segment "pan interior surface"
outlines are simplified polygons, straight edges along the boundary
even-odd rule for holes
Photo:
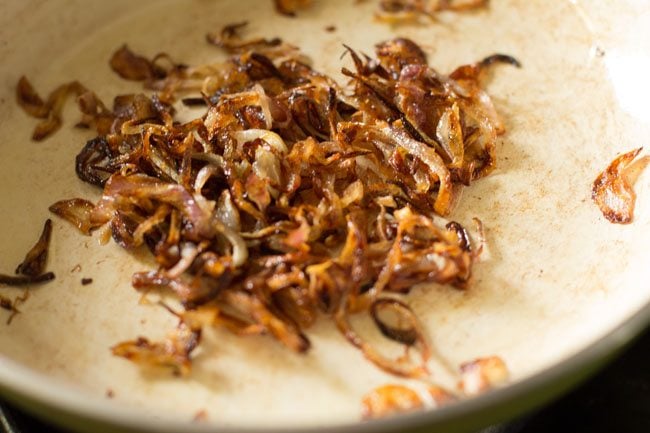
[[[46,142],[29,140],[34,124],[15,103],[15,83],[25,74],[42,94],[75,78],[109,102],[116,94],[141,92],[140,84],[123,81],[110,70],[107,59],[123,44],[150,57],[162,50],[181,63],[201,64],[224,59],[219,50],[205,43],[205,33],[247,19],[249,36],[279,37],[298,46],[313,59],[314,66],[344,82],[340,69],[351,64],[342,44],[372,55],[374,44],[396,36],[410,37],[424,48],[433,67],[444,73],[497,52],[515,56],[524,66],[520,69],[502,66],[493,70],[487,88],[506,124],[507,132],[499,141],[497,171],[466,189],[451,218],[469,227],[475,216],[484,224],[488,248],[475,267],[475,283],[466,292],[443,286],[416,287],[406,298],[424,324],[437,355],[432,365],[434,382],[454,388],[460,363],[496,354],[507,362],[513,382],[532,376],[584,349],[650,302],[650,173],[641,174],[634,185],[638,196],[634,223],[624,226],[607,223],[591,199],[591,183],[616,155],[647,144],[650,131],[646,78],[650,72],[650,31],[642,24],[650,18],[650,8],[635,0],[605,7],[576,1],[511,0],[493,1],[488,9],[466,14],[445,13],[426,25],[389,26],[372,18],[377,2],[320,1],[294,19],[274,14],[271,1],[141,1],[136,4],[122,0],[110,2],[19,2],[1,22],[0,155],[2,203],[0,208],[1,272],[10,273],[33,244],[53,202],[73,196],[96,200],[101,192],[81,182],[74,173],[74,157],[92,134],[72,127],[79,115],[71,103],[64,113],[64,127]],[[58,275],[54,282],[32,289],[30,298],[9,326],[4,324],[6,313],[0,312],[0,356],[50,378],[45,386],[70,388],[79,398],[105,399],[106,412],[117,415],[127,406],[147,417],[191,422],[197,413],[204,413],[209,424],[234,427],[304,427],[340,425],[359,421],[361,396],[380,385],[403,382],[378,370],[342,337],[326,317],[306,332],[314,345],[306,355],[292,354],[268,337],[238,337],[217,329],[208,331],[188,378],[152,374],[110,354],[112,344],[137,337],[160,338],[175,327],[175,318],[158,306],[140,304],[140,296],[130,285],[131,274],[153,266],[146,257],[130,254],[112,243],[100,247],[96,237],[84,237],[66,223],[56,218],[48,267]],[[0,287],[0,293],[12,297],[20,294],[21,289]],[[354,325],[367,329],[372,323],[359,317]],[[81,278],[93,278],[91,285],[81,285]]]

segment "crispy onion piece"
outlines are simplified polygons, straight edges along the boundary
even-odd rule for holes
[[[228,291],[223,294],[226,301],[230,307],[242,312],[254,322],[262,327],[288,348],[295,352],[301,353],[307,351],[311,344],[307,337],[303,334],[293,325],[282,320],[272,313],[259,299],[255,297],[240,291]]]
[[[218,220],[213,221],[214,227],[232,244],[232,265],[235,267],[241,267],[247,260],[249,255],[247,246],[241,235],[225,224]]]
[[[165,78],[166,72],[157,66],[155,62],[135,53],[125,44],[113,53],[109,63],[113,71],[117,73],[120,77],[127,80],[138,81],[150,80],[156,78]]]
[[[140,174],[125,176],[115,173],[106,184],[103,197],[93,210],[91,216],[91,222],[104,223],[111,219],[115,210],[119,207],[122,199],[148,199],[170,204],[183,213],[190,224],[188,234],[197,239],[202,237],[211,238],[214,232],[210,222],[210,215],[201,207],[193,196],[182,185],[162,182],[155,178]]]
[[[396,237],[388,254],[387,259],[371,291],[377,295],[385,290],[396,292],[408,291],[413,285],[428,282],[434,282],[442,284],[451,284],[460,289],[467,287],[471,279],[471,272],[474,256],[462,248],[455,233],[441,230],[434,225],[428,218],[412,212],[410,208],[406,207],[393,212],[398,222]]]
[[[141,272],[135,273],[132,277],[132,284],[135,289],[146,293],[147,292],[154,289],[170,289],[187,308],[192,308],[196,306],[205,304],[215,298],[221,287],[222,281],[198,277],[192,278],[185,278],[181,277],[171,278],[158,271],[152,271],[148,272]]]
[[[645,168],[650,162],[650,157],[644,157],[633,163],[643,148],[639,148],[623,154],[617,157],[595,180],[592,187],[592,198],[597,205],[606,219],[613,223],[620,224],[628,224],[632,222],[633,218],[636,196],[630,178],[636,177],[641,169]]]
[[[409,359],[391,359],[384,356],[365,340],[354,330],[349,322],[347,302],[345,300],[343,305],[339,308],[335,315],[335,319],[338,329],[351,344],[361,350],[366,359],[367,359],[381,369],[396,376],[414,379],[422,379],[428,376],[429,372],[426,366],[429,355],[428,350],[420,354],[423,361],[419,364],[415,364]]]
[[[364,396],[362,400],[362,419],[367,420],[387,417],[419,410],[423,409],[433,403],[436,408],[452,402],[456,400],[456,396],[449,391],[437,385],[431,385],[421,394],[407,386],[395,384],[389,384],[378,387]]]
[[[472,396],[478,395],[505,383],[509,377],[509,373],[506,365],[502,359],[496,356],[481,358],[462,364],[460,368],[461,374],[461,381],[458,387],[463,391],[465,395]]]
[[[86,235],[90,235],[92,231],[102,225],[102,223],[95,223],[91,221],[91,216],[95,206],[94,204],[87,200],[78,198],[58,201],[49,207],[49,211],[69,222],[78,228],[80,232]]]
[[[221,48],[231,53],[239,53],[247,51],[265,51],[265,49],[280,47],[283,43],[281,39],[277,38],[272,39],[258,38],[247,40],[242,39],[240,32],[248,25],[248,21],[244,21],[227,25],[222,28],[219,33],[208,33],[205,38],[209,43]]]
[[[36,141],[41,141],[48,137],[58,130],[62,124],[62,120],[61,116],[65,102],[70,94],[78,96],[88,92],[84,86],[76,81],[71,82],[60,86],[50,93],[46,101],[42,100],[27,78],[23,76],[19,81],[16,90],[17,102],[26,113],[35,118],[44,119],[35,128],[32,135],[32,139]]]
[[[16,269],[15,273],[32,277],[40,275],[44,272],[47,259],[51,236],[52,228],[52,221],[48,218],[45,223],[38,241],[30,250],[26,255],[24,260]]]
[[[299,9],[303,9],[309,6],[312,2],[312,0],[274,0],[275,7],[278,13],[285,15],[293,17]]]
[[[48,219],[45,223],[41,234],[38,241],[27,253],[24,260],[15,270],[16,276],[10,275],[0,274],[0,285],[17,286],[22,286],[42,283],[50,281],[55,278],[55,274],[51,272],[44,272],[47,259],[50,242],[52,226],[52,222]]]
[[[371,316],[378,328],[385,337],[407,346],[418,346],[424,358],[427,359],[431,356],[431,351],[426,339],[424,331],[419,321],[409,306],[401,301],[393,298],[382,298],[374,301],[370,308]],[[392,313],[390,318],[388,312]]]
[[[46,104],[35,90],[29,81],[24,75],[19,80],[16,91],[17,100],[19,105],[29,115],[36,118],[47,118],[50,111]]]
[[[405,130],[395,126],[385,125],[380,130],[383,135],[388,139],[404,149],[422,161],[437,178],[439,185],[434,207],[435,211],[441,215],[445,215],[449,213],[451,209],[453,188],[452,184],[451,175],[440,156],[434,150],[423,143],[412,138]]]
[[[367,419],[383,418],[388,416],[420,410],[424,407],[424,403],[418,394],[414,390],[402,385],[391,384],[382,386],[365,395],[362,400],[362,418]]]
[[[181,323],[176,330],[170,333],[163,342],[152,342],[142,336],[133,341],[128,341],[117,344],[111,348],[113,355],[127,359],[143,367],[156,367],[171,368],[175,375],[186,376],[191,372],[191,354],[199,344],[201,339],[201,329],[193,329],[182,323]]]

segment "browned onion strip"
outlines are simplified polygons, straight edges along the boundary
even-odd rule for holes
[[[18,103],[25,112],[31,116],[36,118],[43,119],[34,129],[32,137],[34,141],[40,141],[46,138],[58,130],[61,126],[62,122],[61,115],[65,102],[70,94],[78,96],[88,92],[86,88],[79,82],[75,81],[59,86],[50,94],[45,102],[40,97],[26,77],[22,76],[19,81],[16,88],[16,94]]]
[[[154,78],[158,75],[152,62],[142,56],[138,55],[131,51],[127,45],[123,45],[122,47],[113,53],[109,63],[114,72],[124,79],[136,81],[142,81]]]
[[[26,255],[24,260],[16,269],[15,273],[32,277],[40,275],[44,272],[47,259],[51,235],[52,229],[52,221],[48,218],[45,223],[41,234],[38,241]]]
[[[502,63],[511,65],[521,69],[522,65],[520,61],[512,56],[504,54],[494,54],[487,57],[480,61],[479,65],[483,68],[490,66],[496,63]]]
[[[623,154],[617,157],[595,180],[592,187],[592,198],[599,208],[606,219],[613,223],[622,224],[627,224],[632,223],[636,198],[630,177],[634,177],[644,168],[650,163],[650,157],[646,156],[638,160],[635,166],[633,162],[644,148],[639,148]]]
[[[339,330],[351,344],[360,349],[366,358],[381,369],[396,376],[414,379],[423,379],[429,375],[429,371],[425,365],[430,355],[427,345],[424,352],[421,352],[422,362],[420,365],[415,365],[404,359],[389,359],[380,353],[360,336],[356,332],[349,323],[348,312],[348,307],[344,304],[335,315],[335,320]]]
[[[403,302],[392,298],[382,298],[374,301],[370,308],[371,317],[383,335],[392,340],[408,346],[413,346],[418,345],[424,359],[429,359],[431,351],[425,337],[421,324],[409,306]],[[391,311],[396,316],[391,319],[394,323],[392,324],[384,317],[385,311]]]
[[[181,322],[176,330],[170,333],[165,342],[152,342],[145,338],[141,337],[133,341],[123,342],[112,347],[111,349],[114,355],[128,359],[137,363],[143,366],[171,368],[174,374],[181,376],[187,376],[191,370],[191,355],[194,350],[199,345],[201,338],[201,329],[192,329]]]
[[[48,272],[35,276],[25,276],[27,275],[16,276],[0,274],[0,285],[20,286],[43,283],[54,279],[56,275],[52,272]]]
[[[429,400],[433,400],[435,407],[439,407],[450,403],[458,399],[454,394],[440,386],[436,385],[429,385],[424,392],[420,394],[411,388],[403,385],[391,384],[378,387],[366,394],[362,400],[362,418],[366,420],[382,418],[419,410],[431,405]]]
[[[45,103],[35,90],[29,81],[24,75],[19,80],[16,90],[16,95],[19,106],[29,115],[36,118],[48,118],[49,110]]]
[[[295,326],[280,319],[274,314],[256,298],[239,291],[227,291],[224,295],[228,304],[233,308],[246,313],[258,324],[280,341],[287,347],[292,350],[299,353],[307,351],[311,345],[310,341]]]
[[[77,198],[59,201],[53,204],[49,207],[49,211],[69,222],[78,228],[80,232],[86,235],[90,235],[93,229],[94,229],[100,226],[98,224],[94,224],[91,220],[91,215],[95,205],[88,200]]]
[[[458,237],[459,245],[463,250],[468,252],[472,252],[471,240],[467,231],[462,225],[454,221],[450,221],[446,226],[447,229],[455,232]]]

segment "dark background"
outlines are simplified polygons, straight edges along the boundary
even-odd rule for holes
[[[640,338],[617,360],[595,377],[576,390],[552,404],[507,425],[489,428],[483,433],[554,433],[558,432],[583,433],[650,433],[650,330]],[[65,433],[52,427],[38,422],[21,412],[0,401],[0,433],[27,433],[42,432]]]

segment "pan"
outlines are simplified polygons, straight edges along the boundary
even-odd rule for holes
[[[649,136],[650,8],[645,1],[493,1],[485,8],[464,13],[444,12],[418,23],[388,24],[376,19],[377,1],[318,0],[292,18],[275,13],[272,1],[124,1],[4,1],[0,29],[0,132],[2,273],[10,273],[35,241],[54,201],[75,196],[97,201],[100,191],[80,181],[74,174],[74,158],[92,133],[73,127],[78,114],[72,103],[65,107],[61,131],[39,143],[29,139],[35,122],[16,105],[15,85],[23,74],[43,93],[75,78],[107,101],[119,93],[141,92],[140,84],[121,80],[108,68],[108,59],[123,43],[148,56],[164,51],[185,64],[201,64],[224,58],[220,51],[205,43],[205,34],[229,24],[248,20],[248,36],[279,37],[299,47],[311,57],[315,67],[345,83],[340,68],[352,65],[343,45],[370,54],[377,43],[400,35],[420,44],[435,68],[446,73],[497,52],[516,57],[522,68],[496,67],[486,86],[508,129],[497,143],[497,171],[467,188],[451,216],[467,226],[477,216],[484,225],[486,248],[475,266],[472,286],[466,290],[428,285],[415,287],[405,299],[423,323],[438,360],[432,375],[446,387],[456,387],[458,365],[473,359],[497,355],[505,361],[510,374],[507,386],[439,408],[362,423],[361,398],[376,386],[404,382],[372,366],[324,317],[307,331],[313,347],[306,354],[292,354],[266,336],[239,337],[218,329],[208,332],[188,378],[152,374],[110,354],[113,344],[140,336],[157,339],[175,326],[174,318],[162,308],[144,304],[129,282],[133,273],[151,265],[146,257],[135,257],[112,243],[101,245],[95,237],[82,237],[72,226],[55,217],[48,266],[56,275],[54,282],[29,288],[30,296],[9,325],[0,325],[0,394],[30,411],[77,431],[233,431],[386,431],[469,431],[516,416],[566,391],[609,360],[650,322],[650,174],[640,174],[634,185],[638,197],[633,223],[624,225],[607,222],[590,197],[593,180],[617,155],[645,145]],[[23,294],[24,288],[0,287],[0,293],[10,298]]]

